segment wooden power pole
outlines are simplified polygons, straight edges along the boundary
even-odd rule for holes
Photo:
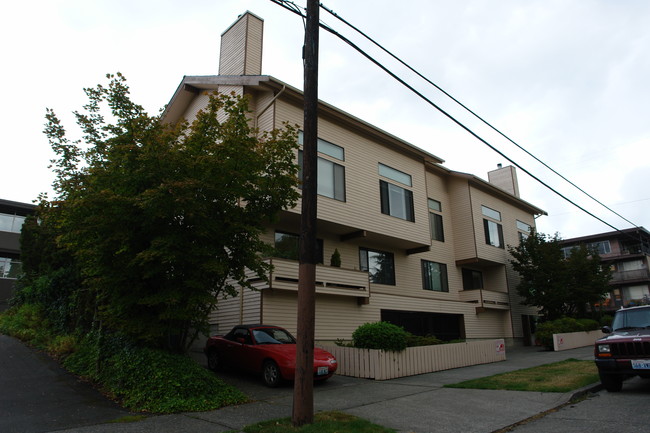
[[[307,12],[305,38],[303,49],[304,75],[304,105],[303,154],[302,205],[300,240],[298,306],[297,317],[297,348],[292,420],[294,427],[313,423],[314,413],[313,390],[313,367],[315,324],[315,287],[317,255],[316,227],[317,213],[317,160],[318,88],[319,0],[307,0]]]

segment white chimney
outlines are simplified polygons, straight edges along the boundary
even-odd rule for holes
[[[517,177],[515,167],[511,166],[502,167],[502,164],[498,164],[496,170],[488,172],[488,179],[490,183],[504,190],[517,197],[520,197]]]
[[[263,20],[250,12],[248,11],[238,17],[237,21],[228,28],[221,36],[221,43],[219,65],[219,75],[261,75],[262,64]]]

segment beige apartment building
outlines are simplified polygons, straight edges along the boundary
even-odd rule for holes
[[[322,264],[317,266],[316,309],[316,340],[350,339],[353,331],[363,323],[385,320],[401,325],[415,334],[430,334],[446,340],[504,338],[510,342],[530,342],[530,322],[537,310],[521,305],[515,291],[517,277],[508,264],[507,245],[516,245],[535,225],[535,218],[545,212],[520,198],[514,168],[505,166],[490,173],[490,182],[469,174],[452,171],[442,166],[443,160],[326,103],[320,101],[318,136],[318,243]],[[205,106],[210,92],[247,94],[250,98],[251,121],[262,130],[280,127],[284,121],[299,125],[303,123],[303,93],[273,77],[261,75],[263,20],[247,11],[222,34],[219,76],[185,76],[164,113],[164,121],[192,120],[198,110]],[[300,204],[284,211],[278,223],[267,230],[266,239],[278,248],[278,257],[269,258],[275,268],[267,283],[250,275],[258,291],[242,290],[238,297],[220,301],[211,318],[215,332],[224,333],[238,323],[267,323],[283,326],[295,333],[297,319],[298,262],[296,256],[300,219]],[[331,266],[331,257],[336,250],[340,253],[341,267]]]

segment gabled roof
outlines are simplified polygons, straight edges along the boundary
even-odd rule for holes
[[[220,86],[245,86],[252,89],[282,91],[282,96],[301,104],[304,96],[303,92],[296,88],[273,77],[265,75],[250,75],[234,76],[215,75],[211,76],[185,76],[164,111],[162,117],[163,122],[170,123],[177,123],[186,111],[194,96],[204,91],[214,91]],[[336,107],[323,101],[319,101],[319,116],[335,118],[338,123],[372,136],[376,140],[393,146],[408,153],[413,154],[427,162],[440,165],[444,160],[419,148]]]

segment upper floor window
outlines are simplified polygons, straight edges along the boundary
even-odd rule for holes
[[[501,221],[501,213],[485,206],[482,206],[482,214],[487,217],[483,220],[484,224],[485,239],[487,244],[490,245],[501,248],[505,248],[502,225],[493,220]]]
[[[295,234],[278,231],[275,232],[275,257],[284,258],[292,260],[299,260],[299,255],[300,251],[299,246],[299,235]],[[323,239],[317,239],[317,262],[323,264]]]
[[[394,257],[392,253],[379,251],[365,248],[360,248],[359,252],[360,264],[360,269],[369,273],[370,282],[380,284],[391,285],[395,285],[395,274]]]
[[[520,242],[528,238],[532,230],[531,226],[521,221],[517,220],[516,223]]]
[[[321,153],[342,161],[345,161],[345,155],[344,148],[335,144],[329,142],[319,138],[317,140],[317,149],[318,153]],[[304,138],[303,135],[303,131],[299,131],[298,144],[302,146]]]
[[[26,218],[25,216],[10,214],[0,213],[0,231],[19,233],[21,232],[22,226]]]
[[[603,241],[595,242],[587,244],[587,248],[591,251],[594,251],[600,255],[604,254],[608,254],[611,253],[611,249],[610,242],[607,240]]]
[[[380,163],[378,165],[378,171],[380,175],[410,187],[412,186],[412,179],[410,175],[403,172]]]
[[[409,221],[414,221],[413,192],[395,184],[380,180],[381,213],[385,214]],[[378,168],[379,175],[387,178],[407,186],[412,186],[412,180],[410,175],[400,171],[379,163]]]
[[[463,288],[465,290],[475,290],[483,288],[483,283],[482,272],[466,268],[462,268]]]
[[[438,263],[425,260],[421,260],[422,269],[423,289],[426,290],[445,292],[449,292],[447,273],[447,268],[445,264]]]
[[[442,210],[441,203],[438,201],[432,199],[428,199],[429,217],[431,237],[432,239],[444,242],[443,218],[441,214]]]
[[[328,159],[319,156],[317,160],[318,179],[317,180],[317,194],[341,201],[345,201],[345,167]],[[301,149],[298,153],[299,179],[302,180],[303,176],[303,153]],[[330,153],[343,157],[343,149],[331,143],[324,142],[329,146],[324,149],[330,151],[337,148],[340,149],[340,154],[336,152],[325,153],[331,156]],[[320,144],[319,145],[319,152],[321,151]]]

